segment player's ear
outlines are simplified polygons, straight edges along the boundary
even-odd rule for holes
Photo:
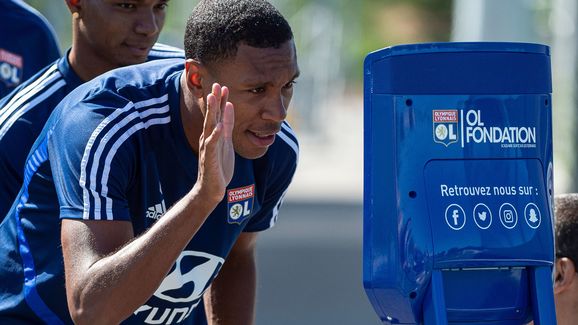
[[[203,67],[199,62],[192,59],[187,59],[185,63],[185,69],[187,86],[194,95],[195,97],[200,98],[204,96],[203,91]]]
[[[576,270],[573,261],[565,257],[557,258],[556,262],[554,282],[554,293],[558,294],[564,291],[570,287],[576,278]]]
[[[73,17],[76,17],[81,14],[80,13],[82,5],[82,0],[65,0],[67,6],[70,12],[72,13]]]

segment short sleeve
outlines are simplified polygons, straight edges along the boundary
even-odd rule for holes
[[[134,149],[126,137],[126,131],[123,127],[122,119],[131,113],[120,109],[105,108],[101,105],[96,105],[88,103],[79,103],[67,111],[49,135],[48,151],[52,172],[60,206],[60,217],[64,219],[109,220],[129,220],[130,216],[126,194],[126,190],[131,182],[134,169]],[[98,110],[90,106],[99,106]]]
[[[265,157],[257,161],[256,164],[267,164],[266,168],[269,172],[266,183],[264,200],[260,210],[256,215],[252,217],[244,229],[243,232],[253,232],[262,231],[267,229],[273,227],[277,220],[280,209],[297,167],[299,152],[299,148],[297,139],[293,131],[288,124],[284,122],[281,130],[277,135],[278,139]],[[255,169],[266,169],[259,167]]]

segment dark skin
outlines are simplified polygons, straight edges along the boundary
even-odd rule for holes
[[[256,158],[265,154],[272,136],[286,116],[286,112],[292,93],[292,86],[298,73],[293,41],[289,41],[277,49],[272,48],[258,49],[241,44],[235,57],[220,61],[210,66],[189,60],[181,79],[181,114],[186,135],[191,148],[199,157],[198,180],[189,193],[176,204],[144,234],[135,237],[130,222],[111,221],[63,220],[61,235],[64,258],[68,307],[76,324],[106,324],[117,323],[127,318],[150,298],[167,274],[179,255],[223,197],[233,174],[235,152],[247,158]],[[218,276],[205,294],[205,302],[209,324],[252,324],[254,320],[254,304],[256,276],[254,256],[256,233],[241,233]],[[248,75],[255,80],[247,80]],[[221,88],[220,83],[228,85]]]
[[[219,63],[204,64],[191,60],[187,60],[188,87],[182,87],[191,90],[193,96],[185,96],[185,99],[192,98],[200,99],[207,96],[208,91],[213,83],[217,82],[227,86],[230,93],[230,99],[235,105],[235,127],[233,131],[233,140],[236,152],[245,158],[255,159],[264,155],[274,136],[279,130],[287,115],[287,110],[293,94],[293,85],[299,74],[295,49],[292,41],[284,43],[279,49],[271,48],[261,49],[248,46],[244,44],[239,45],[236,56]],[[202,111],[194,109],[187,114],[183,114],[183,119],[187,125],[193,125],[186,132],[193,151],[197,152],[196,139],[200,137]],[[186,107],[195,107],[193,103],[187,103]]]
[[[566,257],[556,258],[554,290],[554,295],[556,306],[556,311],[557,321],[559,325],[569,325],[575,323],[578,316],[578,274],[576,269],[572,260]]]
[[[68,56],[69,63],[73,69],[83,81],[87,81],[107,71],[120,67],[145,62],[150,50],[157,40],[164,23],[168,0],[141,0],[137,1],[115,0],[65,0],[72,15],[73,38],[71,51]]]
[[[232,104],[227,102],[227,90],[216,84],[208,98],[208,106],[199,153],[199,178],[193,189],[145,233],[135,238],[132,229],[132,224],[128,222],[109,222],[69,220],[63,220],[61,234],[65,268],[67,299],[72,319],[78,324],[107,324],[118,323],[130,316],[137,308],[146,302],[160,284],[180,254],[224,195],[225,187],[231,179],[233,171],[231,160],[234,156],[231,137],[234,119]],[[222,115],[222,119],[218,120],[217,115]]]
[[[566,257],[556,258],[554,278],[554,294],[557,325],[574,325],[578,317],[578,274],[573,261]],[[535,325],[533,321],[527,324],[530,325]]]

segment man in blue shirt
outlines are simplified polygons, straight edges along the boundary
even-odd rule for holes
[[[6,257],[0,268],[0,323],[32,322],[94,324],[204,324],[203,299],[209,323],[250,325],[253,321],[256,283],[254,252],[257,233],[274,225],[284,196],[295,171],[298,157],[298,142],[285,120],[295,81],[299,73],[291,28],[279,12],[265,0],[201,0],[190,16],[185,35],[186,63],[179,60],[161,60],[114,70],[79,87],[61,102],[51,116],[26,161],[25,181],[16,203],[0,227],[0,254]]]
[[[13,89],[60,56],[60,52],[57,43],[56,37],[52,28],[46,19],[35,10],[20,0],[2,0],[0,4],[0,98],[4,97]]]
[[[182,50],[155,43],[164,24],[165,10],[168,0],[150,0],[133,3],[115,2],[99,0],[68,0],[67,5],[72,14],[73,39],[71,48],[66,55],[45,68],[0,101],[0,220],[6,215],[21,187],[23,179],[24,162],[34,142],[52,111],[65,96],[82,83],[114,68],[162,58],[185,58]],[[44,51],[35,47],[31,49],[37,53]]]

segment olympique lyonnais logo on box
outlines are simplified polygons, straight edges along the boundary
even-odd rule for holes
[[[255,185],[254,184],[247,186],[229,190],[227,191],[228,213],[228,223],[240,224],[249,217],[250,217],[253,206],[254,199]]]
[[[434,142],[444,144],[446,147],[453,143],[458,142],[458,137],[459,119],[458,110],[432,110],[433,124],[433,136]]]
[[[0,81],[4,82],[8,86],[14,86],[20,83],[22,78],[23,60],[21,56],[0,48]]]

